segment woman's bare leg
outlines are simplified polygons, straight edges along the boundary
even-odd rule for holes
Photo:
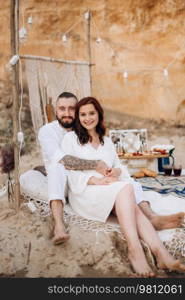
[[[154,228],[151,223],[143,213],[139,207],[137,206],[136,210],[136,214],[137,218],[136,217],[139,235],[148,245],[153,253],[156,257],[158,267],[162,269],[166,269],[166,268],[174,271],[178,271],[185,272],[185,265],[181,264],[178,260],[174,259],[169,253],[163,244]]]
[[[134,192],[132,185],[128,184],[119,192],[116,198],[115,205],[115,209],[118,220],[122,231],[127,241],[128,247],[128,256],[133,268],[137,274],[141,276],[152,277],[154,276],[154,273],[148,264],[141,244],[139,239],[137,230],[136,213],[136,206]]]

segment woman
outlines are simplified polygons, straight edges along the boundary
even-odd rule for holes
[[[88,97],[78,101],[76,109],[76,125],[74,131],[66,134],[62,142],[62,147],[65,153],[69,155],[76,155],[81,158],[86,159],[101,159],[105,161],[110,168],[107,172],[107,176],[104,176],[94,171],[68,171],[69,197],[69,201],[74,211],[85,218],[98,221],[105,222],[113,210],[116,214],[122,232],[127,240],[128,248],[128,257],[135,272],[141,276],[148,277],[154,277],[154,273],[148,264],[139,238],[143,239],[148,245],[155,256],[159,268],[165,268],[173,270],[185,271],[185,266],[171,256],[162,243],[152,225],[139,208],[137,204],[143,199],[143,193],[140,185],[133,180],[129,175],[127,169],[120,162],[111,139],[105,136],[105,128],[103,124],[103,110],[96,98]]]

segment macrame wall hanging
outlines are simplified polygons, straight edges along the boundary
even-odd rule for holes
[[[59,94],[65,91],[74,93],[77,97],[79,99],[90,95],[90,77],[89,64],[84,62],[80,62],[76,61],[72,63],[68,62],[60,62],[55,60],[53,61],[46,58],[36,59],[35,60],[33,56],[32,59],[25,59],[26,74],[28,86],[29,94],[30,107],[33,125],[36,136],[37,136],[38,130],[42,125],[52,120],[54,114],[50,111],[49,113],[49,108],[52,103],[53,111],[55,106],[55,102]]]

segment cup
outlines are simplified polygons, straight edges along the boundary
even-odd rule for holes
[[[180,176],[182,171],[182,166],[179,164],[178,166],[177,164],[173,166],[174,177],[175,176]]]
[[[164,174],[167,176],[170,176],[172,172],[172,166],[168,164],[169,165],[163,165]]]
[[[123,154],[123,150],[122,146],[120,142],[119,141],[116,145],[116,151],[119,157],[120,156]]]

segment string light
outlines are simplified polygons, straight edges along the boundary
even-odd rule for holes
[[[67,42],[67,37],[64,33],[62,36],[62,40],[64,43]]]
[[[64,43],[67,42],[68,39],[66,34],[69,33],[70,33],[71,30],[83,20],[81,20],[71,26],[67,31],[66,30],[64,34],[63,32],[62,39],[62,40]],[[88,11],[84,13],[84,17],[87,21],[90,17],[90,12]],[[99,34],[97,34],[98,38],[97,36],[96,41],[97,44],[101,43],[102,40],[99,36]],[[97,28],[95,23],[94,23],[96,30],[96,32],[98,32]]]
[[[27,31],[25,27],[22,27],[19,31],[19,36],[20,38],[24,38],[27,34]]]
[[[23,106],[23,70],[22,63],[21,59],[19,59],[20,67],[20,105],[18,114],[18,118],[19,132],[17,134],[17,139],[19,143],[19,161],[20,163],[21,161],[21,153],[22,149],[24,146],[24,134],[22,130],[21,117],[22,110]],[[19,162],[18,169],[18,173],[20,174],[20,164]]]
[[[24,26],[20,28],[19,33],[19,38],[21,42],[25,42],[27,38],[27,30]]]
[[[102,39],[100,37],[100,32],[94,20],[94,18],[92,18],[92,25],[94,25],[96,32],[97,35],[96,42],[98,44],[102,42]]]
[[[101,41],[101,38],[97,38],[96,41],[96,43],[101,43],[102,39]]]
[[[161,71],[162,69],[163,75],[164,77],[168,78],[169,72],[169,67],[171,67],[176,61],[181,54],[182,50],[184,50],[185,44],[185,43],[184,43],[180,50],[177,53],[174,59],[163,69],[160,67],[145,67],[134,69],[128,69],[123,72],[123,70],[116,70],[118,73],[118,71],[123,73],[124,80],[128,78],[128,72],[137,72],[156,71]],[[90,11],[86,11],[83,15],[86,20],[89,20],[90,16],[92,16],[92,25],[95,27],[97,36],[95,40],[96,43],[99,44],[103,41],[99,34],[100,32],[98,28]],[[21,42],[25,42],[27,37],[27,30],[25,26],[24,25],[24,12],[22,9],[23,24],[22,28],[19,31],[19,37]],[[80,21],[78,21],[71,26],[68,30],[63,33],[61,38],[63,43],[67,42],[69,38],[68,33],[81,22],[82,22],[82,18],[80,18]],[[33,21],[32,15],[28,17],[27,22],[30,25],[32,25]],[[119,65],[122,65],[123,62],[118,58],[117,54],[114,55],[117,60]],[[115,54],[115,49],[113,49],[109,42],[109,45]],[[119,46],[123,47],[122,45]],[[124,48],[125,50],[125,45]]]
[[[30,25],[32,25],[33,21],[32,16],[29,16],[27,20],[27,23]]]
[[[130,70],[129,68],[129,72],[152,71],[161,71],[161,68],[162,67],[144,67],[142,68],[134,69]],[[97,44],[100,44],[102,41],[101,37],[100,37],[98,28],[94,20],[93,15],[92,18],[92,26],[93,24],[96,30],[96,33],[98,37],[95,40]],[[174,60],[168,64],[168,65],[166,68],[162,69],[163,71],[163,76],[167,78],[169,73],[168,71],[168,67],[176,61],[177,57],[177,55]],[[128,78],[128,69],[123,72],[123,77],[126,81]],[[90,12],[88,11],[84,13],[84,17],[87,21],[88,20],[90,16]],[[67,38],[66,34],[63,34],[62,40],[64,41],[62,42],[67,42]],[[115,56],[118,60],[118,64],[121,65],[122,63],[116,54]],[[70,32],[71,28],[75,27],[73,26],[68,30],[67,29],[66,33]],[[115,49],[111,48],[115,54]]]
[[[22,12],[22,26],[19,30],[19,38],[21,43],[24,43],[26,41],[27,37],[27,30],[25,26],[25,19],[24,15],[25,9],[24,11],[23,5],[21,10]]]
[[[90,12],[88,11],[84,13],[84,17],[87,21],[90,17]]]
[[[168,77],[168,70],[166,69],[163,70],[164,77]]]
[[[128,71],[126,69],[123,74],[124,79],[127,79],[128,77]]]
[[[82,22],[82,21],[81,17],[80,20],[75,23],[67,30],[62,34],[62,42],[66,43],[68,39],[68,38],[67,34],[71,32],[70,31],[80,23]]]

